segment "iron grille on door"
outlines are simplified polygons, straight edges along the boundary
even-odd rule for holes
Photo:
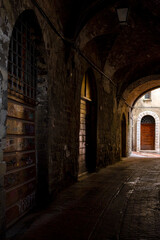
[[[153,117],[149,115],[147,115],[143,117],[141,121],[141,124],[148,124],[146,123],[151,124],[155,124],[155,121]]]

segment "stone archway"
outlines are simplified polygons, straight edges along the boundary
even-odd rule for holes
[[[141,121],[144,116],[148,115],[152,116],[155,120],[155,151],[159,151],[159,118],[157,114],[151,111],[145,111],[141,113],[140,113],[137,119],[137,146],[136,150],[139,151],[141,150],[141,140],[140,142],[141,136],[141,130],[140,132]]]

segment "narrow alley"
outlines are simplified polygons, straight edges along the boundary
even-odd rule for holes
[[[8,230],[6,240],[53,240],[92,240],[90,239],[103,240],[121,239],[126,240],[140,240],[160,239],[160,158],[156,157],[152,158],[148,157],[136,157],[133,155],[129,158],[123,158],[123,160],[111,166],[100,170],[99,172],[88,175],[82,178],[75,184],[61,192],[53,202],[47,208],[40,212],[36,211],[26,216],[12,228]]]
[[[160,0],[109,0],[0,0],[0,240],[53,240],[137,240],[160,239],[160,125]]]

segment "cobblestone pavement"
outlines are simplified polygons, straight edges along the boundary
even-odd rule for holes
[[[160,158],[139,158],[131,157],[113,165],[101,170],[97,173],[92,174],[82,179],[77,183],[60,193],[48,208],[42,211],[33,213],[23,218],[20,222],[7,232],[6,240],[94,240],[141,240],[160,239]]]

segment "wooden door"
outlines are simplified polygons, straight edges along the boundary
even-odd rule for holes
[[[13,30],[10,46],[8,63],[8,105],[7,126],[6,147],[4,150],[4,160],[7,166],[6,173],[4,180],[4,184],[6,193],[6,224],[8,228],[11,225],[26,213],[34,205],[35,201],[36,177],[36,167],[35,144],[35,96],[36,74],[36,56],[35,45],[32,40],[33,30],[28,26],[27,22],[20,18]]]
[[[143,123],[145,124],[141,124],[141,150],[154,150],[155,148],[155,124],[153,123]]]
[[[91,158],[92,152],[93,150],[91,146],[92,146],[92,138],[91,134],[92,132],[91,113],[91,102],[85,99],[81,99],[80,114],[80,123],[79,142],[79,174],[81,174],[87,171],[90,171],[92,163],[93,163],[93,158]],[[94,130],[93,131],[94,133]]]
[[[124,113],[122,118],[121,125],[121,147],[122,157],[126,157],[126,119],[124,115]]]
[[[80,124],[79,141],[79,175],[80,175],[85,172],[86,172],[86,118],[87,112],[86,114],[87,109],[87,105],[85,100],[81,99],[80,110]]]
[[[95,170],[96,166],[96,102],[94,98],[95,96],[93,93],[90,80],[88,74],[86,73],[83,78],[81,90],[80,112],[80,120],[79,141],[79,157],[78,161],[79,165],[79,175],[81,175],[86,172],[92,172]]]

